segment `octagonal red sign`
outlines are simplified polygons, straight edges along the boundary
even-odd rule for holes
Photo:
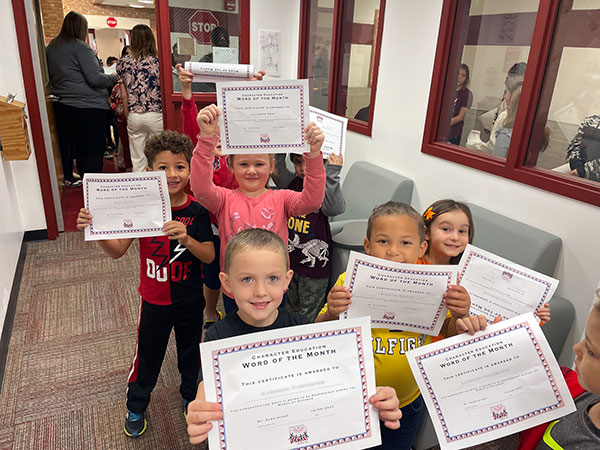
[[[212,12],[207,10],[198,10],[189,18],[189,34],[194,37],[199,44],[211,44],[210,34],[213,29],[219,25],[219,22]]]
[[[112,28],[114,28],[117,26],[117,22],[116,18],[112,17],[108,17],[106,20],[107,25]]]

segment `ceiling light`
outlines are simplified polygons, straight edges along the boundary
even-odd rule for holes
[[[135,8],[146,8],[142,5],[138,4],[129,4],[130,7]]]
[[[147,4],[154,4],[154,0],[136,0],[140,3]]]

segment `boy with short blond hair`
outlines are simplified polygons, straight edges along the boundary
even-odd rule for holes
[[[220,273],[221,283],[233,293],[238,310],[218,322],[207,330],[205,341],[221,339],[256,332],[310,323],[306,317],[289,312],[284,308],[278,308],[292,276],[287,257],[287,247],[279,236],[272,232],[256,228],[241,231],[228,242],[225,253],[225,272]],[[206,402],[201,371],[198,378],[199,384],[196,398],[189,406],[187,418],[188,432],[192,445],[205,441],[213,425],[209,422],[223,419],[220,403]],[[368,400],[379,410],[379,415],[387,427],[398,428],[401,415],[395,390],[389,387],[377,387],[377,393]]]
[[[149,165],[147,170],[165,171],[174,220],[166,223],[163,228],[164,236],[140,238],[140,284],[138,290],[142,299],[135,354],[129,375],[127,395],[127,414],[123,431],[127,436],[136,437],[144,433],[147,427],[147,422],[144,416],[164,358],[171,330],[175,329],[178,363],[182,379],[180,389],[184,404],[184,415],[190,401],[194,399],[196,391],[196,380],[200,367],[199,345],[201,336],[204,302],[202,290],[201,262],[210,263],[214,258],[214,249],[208,212],[183,190],[189,181],[193,145],[189,137],[167,130],[152,137],[146,142],[145,153]],[[126,253],[134,239],[112,239],[98,241],[101,248],[112,258],[117,259]],[[77,219],[78,229],[83,230],[91,223],[92,217],[88,209],[82,208]]]

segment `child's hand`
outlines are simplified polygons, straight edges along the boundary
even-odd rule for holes
[[[338,155],[334,153],[331,153],[328,158],[328,160],[329,164],[333,165],[342,166],[343,164],[343,157],[341,153]]]
[[[202,137],[211,137],[214,135],[219,133],[219,126],[218,117],[220,112],[217,106],[213,104],[205,107],[198,113],[197,120],[201,133]]]
[[[184,70],[181,64],[177,64],[175,67],[178,73],[178,77],[182,87],[182,96],[186,99],[190,99],[192,96],[192,88],[191,88],[194,75],[192,74],[194,73]]]
[[[260,70],[256,73],[255,73],[253,77],[248,79],[248,81],[262,81],[264,76],[266,75],[265,71],[261,70]]]
[[[379,419],[385,422],[385,426],[390,429],[398,429],[400,426],[400,420],[402,416],[402,412],[399,408],[399,400],[396,392],[393,387],[382,387],[378,386],[376,389],[376,393],[369,398],[369,402],[379,411]]]
[[[185,246],[187,243],[188,238],[186,225],[181,222],[175,220],[171,220],[164,225],[162,229],[163,232],[169,235],[169,240],[173,240],[177,239],[178,243]]]
[[[457,334],[459,334],[467,332],[472,335],[479,331],[487,329],[487,318],[483,315],[478,315],[476,316],[470,316],[461,318],[456,320],[456,326]],[[502,320],[502,316],[497,316],[492,322],[492,324],[498,323]]]
[[[210,421],[220,420],[224,417],[219,403],[206,402],[204,399],[204,391],[197,398],[188,405],[188,410],[186,418],[188,436],[189,434],[191,444],[199,444],[208,438],[208,432],[214,427]]]
[[[541,321],[540,325],[543,325],[547,323],[551,320],[551,314],[550,307],[549,303],[545,303],[543,307],[537,309],[535,313],[539,317]]]
[[[85,208],[81,208],[77,218],[77,229],[80,231],[84,231],[84,230],[92,221],[92,216],[89,211],[89,210]]]
[[[304,156],[311,158],[319,156],[322,144],[324,140],[324,136],[322,130],[312,121],[305,129],[305,137],[310,145],[310,152]]]
[[[459,318],[464,317],[469,315],[469,313],[471,302],[470,297],[465,288],[459,285],[451,285],[444,294],[444,302],[454,317]]]
[[[337,319],[339,318],[339,314],[347,310],[352,302],[350,299],[352,296],[347,287],[343,286],[334,286],[329,293],[327,297],[327,302],[328,308],[327,312],[332,318]]]

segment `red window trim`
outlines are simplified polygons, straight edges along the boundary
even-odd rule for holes
[[[341,45],[342,39],[341,32],[345,2],[341,0],[335,0],[334,7],[334,18],[332,32],[331,63],[329,84],[330,88],[328,100],[328,112],[336,113],[335,102],[338,96],[341,78]],[[370,136],[372,132],[375,104],[378,76],[386,4],[386,0],[380,0],[379,13],[379,23],[375,43],[374,41],[376,51],[373,63],[373,75],[370,100],[369,119],[367,123],[348,117],[348,130]],[[306,63],[307,59],[310,9],[310,0],[301,1],[299,48],[298,75],[299,79],[307,78],[307,68]]]
[[[600,183],[560,175],[550,170],[522,165],[527,155],[527,148],[532,135],[538,104],[540,100],[544,78],[553,75],[547,68],[547,63],[561,4],[560,0],[540,1],[534,29],[520,101],[520,107],[516,116],[514,130],[506,160],[483,153],[436,141],[436,137],[442,108],[445,79],[450,59],[451,41],[459,0],[444,0],[442,10],[436,53],[422,147],[422,152],[473,168],[516,181],[600,207]],[[549,69],[558,71],[558,64]]]
[[[156,0],[157,39],[159,55],[159,62],[161,78],[161,94],[163,101],[163,117],[166,129],[176,130],[177,121],[176,114],[178,114],[178,109],[174,106],[181,103],[183,99],[182,94],[173,92],[173,82],[171,74],[171,44],[170,35],[169,4],[168,0]],[[249,65],[250,57],[250,0],[239,0],[240,30],[240,63]],[[204,104],[215,103],[217,102],[215,93],[194,93],[193,98],[196,103]]]

